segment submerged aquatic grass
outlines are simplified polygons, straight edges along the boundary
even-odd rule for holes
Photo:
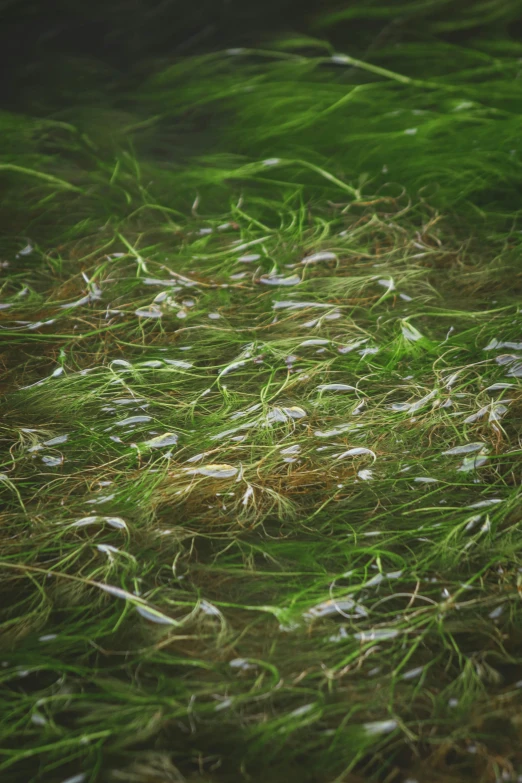
[[[152,75],[137,93],[137,114],[155,112],[152,124],[135,132],[135,152],[123,127],[115,149],[99,148],[81,123],[4,116],[12,134],[13,161],[3,167],[11,226],[4,242],[0,321],[3,351],[1,624],[3,702],[1,780],[264,781],[402,781],[436,772],[461,781],[513,779],[522,772],[520,745],[520,425],[522,363],[518,215],[508,207],[519,172],[518,155],[509,155],[520,115],[510,82],[516,58],[454,52],[470,64],[431,78],[393,70],[393,59],[412,64],[407,47],[379,54],[377,67],[338,58],[334,77],[330,58],[262,51],[190,58]],[[187,165],[164,163],[165,151],[183,123],[198,125],[207,111],[216,117],[215,135]],[[503,90],[489,92],[493,72]],[[421,190],[437,182],[439,193]]]

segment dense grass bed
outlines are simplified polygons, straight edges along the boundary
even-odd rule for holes
[[[485,39],[469,44],[403,42],[354,59],[317,40],[284,41],[262,50],[236,49],[153,64],[120,88],[86,62],[71,62],[69,74],[83,73],[93,92],[73,100],[64,74],[61,90],[71,98],[67,110],[49,106],[2,113],[1,384],[1,642],[0,775],[5,782],[216,783],[302,781],[313,783],[459,783],[521,780],[522,667],[520,494],[522,339],[520,243],[520,44]]]

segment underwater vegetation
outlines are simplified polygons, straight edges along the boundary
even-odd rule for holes
[[[248,14],[220,48],[221,22],[194,49],[171,54],[149,33],[135,39],[137,63],[126,71],[103,57],[59,51],[19,72],[16,95],[0,112],[0,339],[2,414],[0,425],[0,777],[7,783],[214,783],[302,781],[306,783],[492,783],[522,780],[521,546],[522,356],[520,181],[522,44],[518,39],[520,2],[453,3],[411,0],[392,5],[361,1],[308,12],[290,29],[294,4],[285,5],[289,29],[253,40]],[[111,4],[106,19],[116,18],[122,4]],[[354,19],[365,34],[349,33]]]

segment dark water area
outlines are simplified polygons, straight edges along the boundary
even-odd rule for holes
[[[502,41],[520,39],[522,27],[519,1],[477,4],[474,0],[464,0],[457,5],[450,3],[341,3],[337,0],[268,0],[261,2],[234,0],[199,0],[189,3],[179,0],[145,0],[80,3],[51,1],[45,3],[10,0],[1,7],[0,55],[3,72],[9,75],[2,83],[3,100],[9,105],[24,103],[24,89],[51,88],[51,82],[60,80],[60,60],[63,68],[68,57],[83,58],[105,64],[121,77],[158,65],[158,61],[236,47],[261,48],[278,40],[293,37],[302,39],[302,48],[306,49],[306,38],[325,38],[335,48],[362,58],[383,47],[422,40],[428,46],[438,41],[465,46],[484,39]]]

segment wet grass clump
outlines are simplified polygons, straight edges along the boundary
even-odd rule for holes
[[[5,781],[132,781],[138,783],[298,780],[320,783],[516,780],[521,773],[520,490],[522,344],[518,222],[510,201],[519,172],[518,153],[510,154],[521,113],[511,83],[516,56],[469,53],[453,48],[454,63],[484,59],[428,77],[395,70],[390,51],[366,63],[279,52],[224,53],[185,61],[146,77],[133,110],[34,117],[4,114],[6,154],[0,168],[6,186],[0,317],[3,371],[0,558],[2,679],[0,770]],[[395,56],[414,62],[407,46]],[[178,158],[165,156],[179,138]],[[504,92],[489,90],[497,76]]]

